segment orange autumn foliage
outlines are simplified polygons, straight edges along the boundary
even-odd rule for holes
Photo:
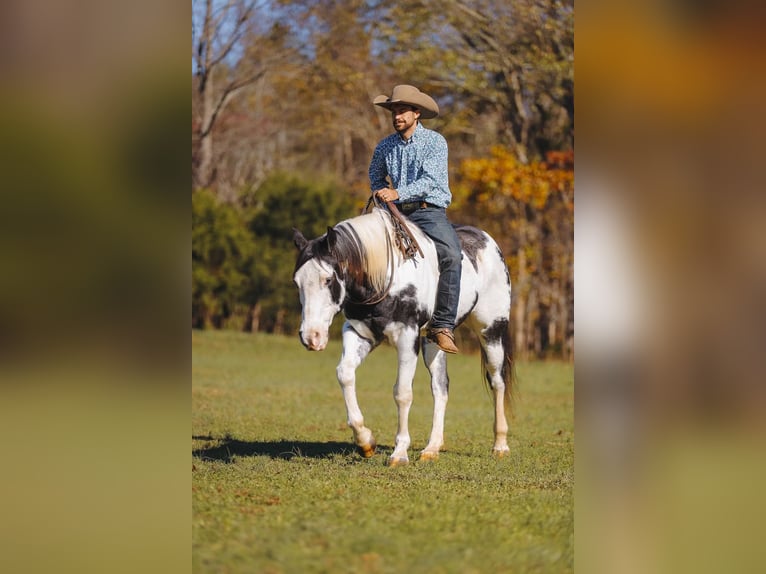
[[[490,215],[500,214],[510,205],[509,200],[530,206],[537,210],[543,210],[547,204],[551,194],[561,194],[564,204],[569,210],[573,210],[574,173],[573,169],[574,159],[573,152],[548,152],[545,162],[520,163],[509,150],[501,146],[494,146],[489,158],[475,158],[464,160],[459,168],[458,181],[454,191],[455,208],[460,209],[471,204]]]
[[[545,162],[539,161],[523,164],[506,148],[495,146],[488,157],[466,159],[460,164],[453,187],[453,219],[483,228],[495,237],[505,256],[512,277],[514,292],[514,330],[517,352],[520,356],[555,356],[571,358],[573,327],[573,240],[574,218],[574,155],[569,151],[548,152]]]

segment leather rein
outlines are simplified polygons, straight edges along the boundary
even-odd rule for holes
[[[401,213],[393,202],[387,201],[384,203],[388,210],[394,230],[396,246],[405,258],[413,258],[417,252],[423,257],[425,257],[417,241],[408,228]],[[375,294],[363,301],[353,301],[354,303],[362,305],[374,305],[386,298],[393,284],[395,270],[393,264],[393,249],[391,239],[388,233],[386,233],[387,260],[390,271],[386,286],[380,294]],[[371,205],[378,207],[382,206],[380,201],[376,196],[371,196],[362,212],[363,213],[369,213]]]
[[[417,241],[408,228],[402,215],[395,203],[387,200],[384,204],[392,217],[392,222],[396,237],[396,242],[397,246],[405,258],[413,258],[417,252],[422,257],[425,257]],[[371,195],[362,213],[368,213],[371,205],[375,204],[376,207],[380,207],[381,203],[377,196]]]

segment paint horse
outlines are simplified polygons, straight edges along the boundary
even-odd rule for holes
[[[410,442],[408,416],[412,402],[412,386],[420,349],[431,378],[431,387],[434,403],[432,428],[428,443],[420,454],[420,460],[435,460],[443,446],[444,419],[448,396],[447,356],[436,344],[421,336],[434,310],[439,271],[434,244],[415,224],[404,222],[422,249],[422,256],[404,257],[396,247],[398,238],[388,211],[377,207],[369,213],[340,222],[316,239],[307,240],[300,231],[294,229],[294,242],[299,251],[294,273],[302,307],[300,340],[308,350],[322,351],[328,343],[330,325],[335,315],[342,310],[346,319],[342,330],[343,352],[336,372],[344,397],[348,420],[358,450],[365,458],[373,455],[377,443],[365,422],[356,397],[356,370],[368,354],[382,342],[387,339],[398,351],[398,370],[393,392],[398,412],[398,428],[393,452],[388,460],[390,466],[407,465]],[[512,370],[508,324],[511,301],[510,277],[502,255],[495,241],[485,232],[470,226],[455,226],[462,245],[462,274],[457,324],[464,322],[477,333],[481,347],[482,370],[494,398],[494,455],[501,456],[508,453],[506,408],[510,402]]]

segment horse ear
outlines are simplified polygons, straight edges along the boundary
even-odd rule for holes
[[[293,227],[293,241],[295,245],[299,250],[303,250],[308,243],[308,240],[304,236],[301,231]]]
[[[327,234],[328,246],[331,251],[334,249],[337,242],[337,233],[334,228],[328,226],[327,230]]]

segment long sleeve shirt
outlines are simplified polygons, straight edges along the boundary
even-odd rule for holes
[[[446,208],[451,202],[452,197],[448,181],[448,149],[446,139],[439,133],[423,127],[419,122],[413,134],[408,140],[404,140],[397,132],[383,139],[375,148],[369,168],[369,179],[372,193],[388,186],[387,175],[390,179],[392,186],[397,190],[399,197],[398,202],[423,201]]]

